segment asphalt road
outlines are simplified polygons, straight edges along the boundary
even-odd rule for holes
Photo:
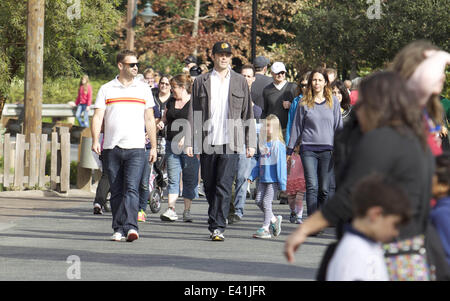
[[[247,201],[245,216],[241,223],[229,225],[225,233],[225,242],[214,242],[210,240],[207,228],[207,204],[205,199],[194,200],[191,211],[195,222],[185,223],[181,221],[183,203],[181,199],[177,202],[177,210],[180,220],[172,223],[160,221],[159,214],[149,214],[148,222],[140,224],[140,239],[131,243],[108,241],[112,233],[111,224],[111,214],[107,213],[101,216],[92,214],[92,201],[95,194],[72,189],[68,196],[61,196],[55,193],[38,191],[12,192],[0,192],[0,280],[52,280],[57,281],[96,280],[195,281],[294,281],[313,280],[322,255],[327,245],[334,240],[334,229],[327,229],[321,236],[308,238],[307,242],[297,251],[295,264],[288,264],[283,255],[284,240],[297,227],[288,220],[289,210],[287,205],[281,205],[274,200],[274,213],[283,215],[282,231],[279,237],[267,240],[253,239],[252,235],[262,222],[263,216],[252,199]],[[167,208],[167,203],[164,203],[161,212]]]

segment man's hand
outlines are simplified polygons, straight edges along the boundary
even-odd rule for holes
[[[186,147],[185,150],[186,155],[189,157],[193,157],[194,153],[193,155],[193,147]]]
[[[285,109],[289,109],[291,105],[291,102],[287,101],[283,101],[283,103],[282,104]]]
[[[152,163],[156,162],[157,158],[157,153],[156,148],[153,148],[153,146],[150,150],[149,158],[149,162]]]
[[[99,142],[97,141],[93,141],[92,145],[92,149],[91,147],[92,151],[94,151],[96,154],[100,155],[101,153],[101,146]]]
[[[247,158],[250,158],[254,156],[255,152],[255,148],[247,148],[246,150],[246,154]]]

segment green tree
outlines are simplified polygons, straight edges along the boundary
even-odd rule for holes
[[[414,40],[421,39],[428,39],[443,49],[448,50],[450,45],[448,34],[450,27],[448,20],[448,12],[450,8],[450,1],[427,0],[383,1],[373,1],[369,3],[365,0],[346,1],[342,0],[325,0],[321,1],[312,1],[296,14],[293,21],[297,38],[297,44],[304,54],[305,60],[311,67],[324,63],[337,68],[346,79],[350,70],[355,71],[364,68],[383,68],[395,55],[402,47]],[[370,8],[376,8],[380,14],[376,15]],[[379,2],[380,6],[376,7]]]
[[[113,37],[114,31],[122,14],[118,9],[119,0],[87,0],[70,2],[66,0],[46,0],[45,5],[44,54],[44,79],[65,76],[78,76],[84,71],[80,61],[88,59],[94,59],[105,62],[108,58],[107,47]],[[8,96],[11,80],[15,77],[24,77],[27,5],[27,1],[3,0],[0,3],[0,69],[0,103],[2,108]],[[73,2],[81,5],[75,9],[81,14],[75,16],[69,9]]]

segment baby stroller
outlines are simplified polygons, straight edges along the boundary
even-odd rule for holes
[[[157,158],[156,162],[151,165],[151,169],[149,181],[149,188],[150,192],[149,197],[148,204],[152,213],[158,213],[161,208],[161,204],[164,198],[163,193],[168,184],[167,172],[166,171],[165,148],[166,141],[165,141],[164,137],[157,137]]]

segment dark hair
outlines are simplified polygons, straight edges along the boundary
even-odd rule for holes
[[[184,87],[189,94],[191,94],[192,88],[192,80],[190,75],[184,74],[178,74],[170,79],[170,84],[172,87],[176,85],[177,86]]]
[[[436,157],[436,167],[435,174],[437,178],[438,183],[441,183],[450,186],[450,155],[449,153],[445,153],[441,155]],[[450,194],[450,191],[446,192]]]
[[[410,200],[403,189],[395,183],[378,173],[373,173],[359,180],[355,186],[352,193],[352,208],[354,217],[364,217],[369,209],[376,206],[380,206],[383,210],[383,215],[397,215],[401,217],[402,223],[406,223],[410,220],[412,213],[411,207],[412,205]]]
[[[169,81],[170,84],[170,79],[171,79],[169,75],[163,74],[159,76],[161,77],[160,78],[158,84],[160,84],[162,79],[165,78],[167,78]]]
[[[424,122],[421,109],[418,104],[412,102],[409,90],[407,89],[405,80],[395,73],[388,71],[380,71],[372,74],[361,81],[358,98],[359,99],[355,109],[358,110],[364,106],[364,116],[371,130],[385,126],[392,127],[400,133],[407,134],[411,131],[418,137],[424,148],[427,147],[427,141]]]
[[[347,89],[342,81],[338,80],[335,80],[331,85],[331,89],[333,90],[335,86],[336,87],[338,88],[342,96],[342,100],[340,104],[340,105],[343,110],[347,110],[349,109],[351,104],[350,101],[350,97],[348,93]]]
[[[117,64],[122,62],[123,61],[125,57],[129,56],[133,56],[137,57],[138,56],[136,52],[131,50],[126,49],[119,52],[116,57],[116,62]]]
[[[242,66],[241,69],[241,73],[242,71],[242,70],[247,69],[251,69],[253,71],[253,75],[255,75],[255,67],[251,64],[246,64]]]

